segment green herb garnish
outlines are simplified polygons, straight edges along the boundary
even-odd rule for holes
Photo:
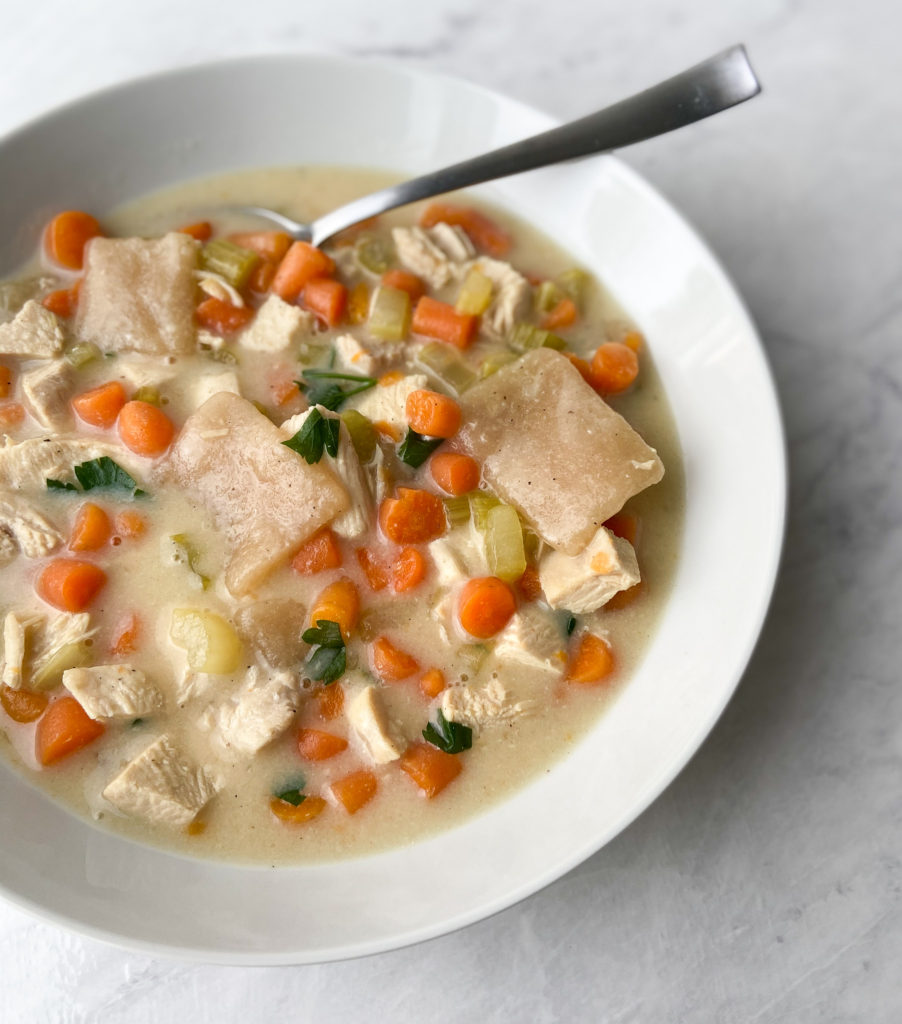
[[[302,635],[302,639],[306,643],[333,649],[345,647],[339,624],[330,620],[317,620],[316,626],[308,628]]]
[[[307,398],[311,405],[320,405],[331,411],[337,411],[346,399],[370,389],[377,384],[377,379],[354,374],[338,373],[331,370],[305,370],[302,379],[295,382]],[[356,387],[344,388],[335,381],[348,381],[356,383]]]
[[[297,788],[285,790],[275,794],[276,798],[297,807],[306,799],[306,795]]]
[[[57,479],[47,478],[45,482],[48,490],[53,490],[74,492],[78,493],[78,488],[70,482],[64,482]]]
[[[457,754],[472,747],[472,729],[460,723],[446,720],[440,708],[437,713],[437,724],[429,723],[422,733],[425,740],[446,753]]]
[[[404,463],[414,468],[420,467],[434,450],[442,444],[444,439],[440,438],[427,438],[408,427],[407,434],[398,449],[398,456]]]
[[[324,685],[328,685],[338,679],[345,672],[347,661],[344,641],[338,623],[330,620],[317,620],[316,626],[303,631],[302,638],[306,643],[318,645],[307,661],[306,668],[312,679],[322,681]]]
[[[85,492],[97,489],[130,491],[132,497],[144,496],[146,492],[140,489],[134,478],[113,460],[106,455],[80,464],[74,467],[74,475]],[[48,490],[77,491],[78,489],[74,484],[48,478],[46,484]]]
[[[566,626],[566,630],[567,636],[572,635],[577,623],[577,621],[575,617],[571,615],[568,619]]]
[[[312,409],[300,430],[291,439],[281,442],[287,447],[299,454],[310,464],[317,463],[321,458],[324,450],[334,458],[338,451],[340,424],[339,419],[323,417],[318,409]]]

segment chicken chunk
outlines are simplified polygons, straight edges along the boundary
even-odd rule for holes
[[[65,337],[60,321],[55,315],[33,299],[29,299],[11,322],[0,324],[0,356],[16,356],[22,358],[51,358],[59,354],[63,349]]]
[[[562,675],[566,662],[566,641],[552,612],[534,604],[528,604],[522,606],[495,640],[495,654],[505,666],[520,666],[558,677]]]
[[[246,399],[221,391],[188,418],[168,457],[164,472],[188,493],[202,502],[224,534],[230,550],[225,576],[226,586],[235,597],[249,593],[319,528],[347,509],[349,502],[347,491],[324,461],[311,465],[281,442],[291,436],[277,428]]]
[[[17,442],[10,438],[0,447],[0,488],[10,488],[16,490],[35,490],[43,493],[46,489],[46,479],[51,478],[66,481],[74,481],[73,466],[107,455],[127,470],[140,473],[140,467],[136,465],[136,458],[122,446],[96,439],[36,437]]]
[[[171,362],[136,354],[123,354],[115,362],[112,368],[116,379],[123,381],[135,390],[147,387],[159,387],[173,381],[180,372],[175,357],[170,357]]]
[[[44,557],[56,548],[63,540],[62,534],[50,523],[33,503],[15,492],[0,489],[0,533],[13,540],[17,549],[26,557],[33,558]]]
[[[509,692],[498,679],[492,679],[481,689],[472,689],[465,685],[452,685],[442,692],[440,706],[446,720],[457,722],[478,730],[482,727],[509,721],[533,713],[539,704],[533,699],[515,701]]]
[[[378,385],[362,393],[350,401],[355,409],[375,423],[386,423],[400,431],[406,430],[407,422],[405,409],[408,396],[414,391],[428,387],[428,378],[422,374],[411,374],[394,383],[384,386]]]
[[[29,630],[42,621],[43,616],[9,611],[4,619],[2,671],[0,681],[12,689],[21,689],[25,677],[24,664]]]
[[[299,343],[312,332],[315,318],[312,314],[292,304],[286,302],[277,295],[270,295],[259,309],[251,323],[235,338],[239,344],[249,350],[269,353],[282,352]]]
[[[437,583],[443,587],[451,587],[467,578],[489,575],[489,570],[481,544],[477,542],[470,525],[449,530],[444,536],[429,543],[427,549],[437,570]]]
[[[406,745],[396,726],[390,721],[376,687],[368,684],[347,704],[347,715],[350,726],[364,753],[377,765],[399,759]]]
[[[193,272],[197,261],[197,243],[185,233],[171,232],[159,239],[128,238],[124,239],[93,238],[86,248],[85,269],[75,324],[79,338],[95,343],[104,351],[133,351],[156,355],[191,352],[196,346],[194,312],[196,283]]]
[[[469,239],[461,229],[443,223],[427,230],[419,227],[406,228],[400,227],[393,228],[392,233],[399,260],[405,267],[425,280],[433,289],[440,289],[452,281],[460,279],[465,270],[467,260],[474,256],[475,252]]]
[[[531,291],[529,282],[507,262],[482,257],[474,261],[472,266],[489,278],[493,286],[493,295],[491,303],[481,319],[481,326],[489,335],[497,339],[506,339],[518,321],[522,319],[529,305]]]
[[[629,542],[614,535],[602,526],[583,551],[576,555],[568,555],[558,551],[548,551],[540,559],[538,565],[540,581],[546,599],[552,608],[569,610],[575,614],[584,614],[595,610],[605,604],[617,593],[640,583],[640,574],[635,553]]]
[[[74,384],[74,371],[70,363],[63,359],[57,359],[24,373],[21,377],[21,386],[26,405],[34,418],[44,427],[59,431],[67,428],[72,419],[69,403]]]
[[[90,718],[101,721],[128,720],[161,712],[165,706],[162,691],[142,671],[124,663],[89,667],[78,667],[64,671],[62,677],[63,685],[76,699]]]
[[[205,768],[197,765],[186,755],[179,750],[167,735],[158,738],[124,768],[103,790],[103,797],[123,813],[143,820],[152,825],[183,826],[189,824],[220,788],[212,773]]]
[[[241,607],[235,613],[234,617],[237,628],[246,642],[260,652],[268,664],[274,668],[283,668],[300,663],[309,651],[309,645],[302,640],[302,634],[308,626],[305,606],[292,598],[269,598]]]
[[[219,369],[197,376],[192,383],[192,402],[195,409],[199,408],[213,395],[223,392],[240,395],[240,389],[237,374],[231,369]]]
[[[589,542],[606,519],[621,509],[626,500],[663,477],[661,460],[628,423],[599,397],[567,359],[549,348],[536,349],[468,390],[462,397],[463,426],[456,437],[462,449],[482,463],[484,478],[502,500],[514,506],[544,541],[569,555],[578,554]]]
[[[254,666],[249,669],[245,682],[239,691],[229,699],[207,707],[199,719],[201,728],[212,733],[217,742],[224,748],[247,754],[254,754],[283,733],[295,721],[302,694],[298,674],[286,670],[266,671]]]
[[[377,376],[398,360],[406,350],[406,345],[397,343],[383,342],[373,348],[368,348],[352,335],[346,334],[338,337],[334,342],[336,357],[342,369],[350,373],[366,376]]]

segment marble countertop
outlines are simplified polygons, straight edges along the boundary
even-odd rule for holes
[[[38,0],[7,15],[0,41],[0,132],[77,94],[147,71],[228,55],[319,49],[430,66],[494,87],[566,118],[591,110],[736,41],[745,41],[767,91],[725,124],[716,120],[630,151],[625,158],[667,194],[702,231],[734,277],[765,339],[784,407],[792,463],[790,517],[784,566],[761,642],[737,694],[703,748],[663,796],[614,842],[546,890],[488,921],[420,946],[353,962],[302,968],[238,969],[155,960],[82,939],[0,904],[0,1018],[4,1022],[315,1021],[546,1022],[867,1022],[902,1020],[902,799],[900,789],[902,696],[894,647],[902,598],[902,299],[898,224],[902,223],[902,75],[897,38],[902,18],[893,0],[721,0],[516,2],[334,0],[329,6],[264,0],[252,10],[220,0],[146,0],[139,6],[107,0]]]

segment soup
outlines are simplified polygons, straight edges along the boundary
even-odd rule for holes
[[[307,219],[382,184],[378,176],[344,169],[286,169],[232,175],[151,196],[102,219],[69,212],[50,223],[38,259],[3,285],[0,338],[0,608],[3,619],[2,722],[11,761],[67,806],[129,836],[199,855],[272,863],[355,855],[414,840],[484,810],[567,752],[633,671],[662,606],[675,562],[682,513],[682,473],[673,424],[646,345],[603,289],[544,237],[520,222],[461,198],[409,208],[352,229],[318,250],[228,209],[239,202],[269,205]]]

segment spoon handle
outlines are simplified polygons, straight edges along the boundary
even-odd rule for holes
[[[580,119],[479,156],[374,193],[340,207],[311,224],[312,243],[318,245],[349,225],[402,205],[545,166],[622,147],[654,137],[698,121],[754,97],[761,89],[742,45],[737,45],[629,98]]]

